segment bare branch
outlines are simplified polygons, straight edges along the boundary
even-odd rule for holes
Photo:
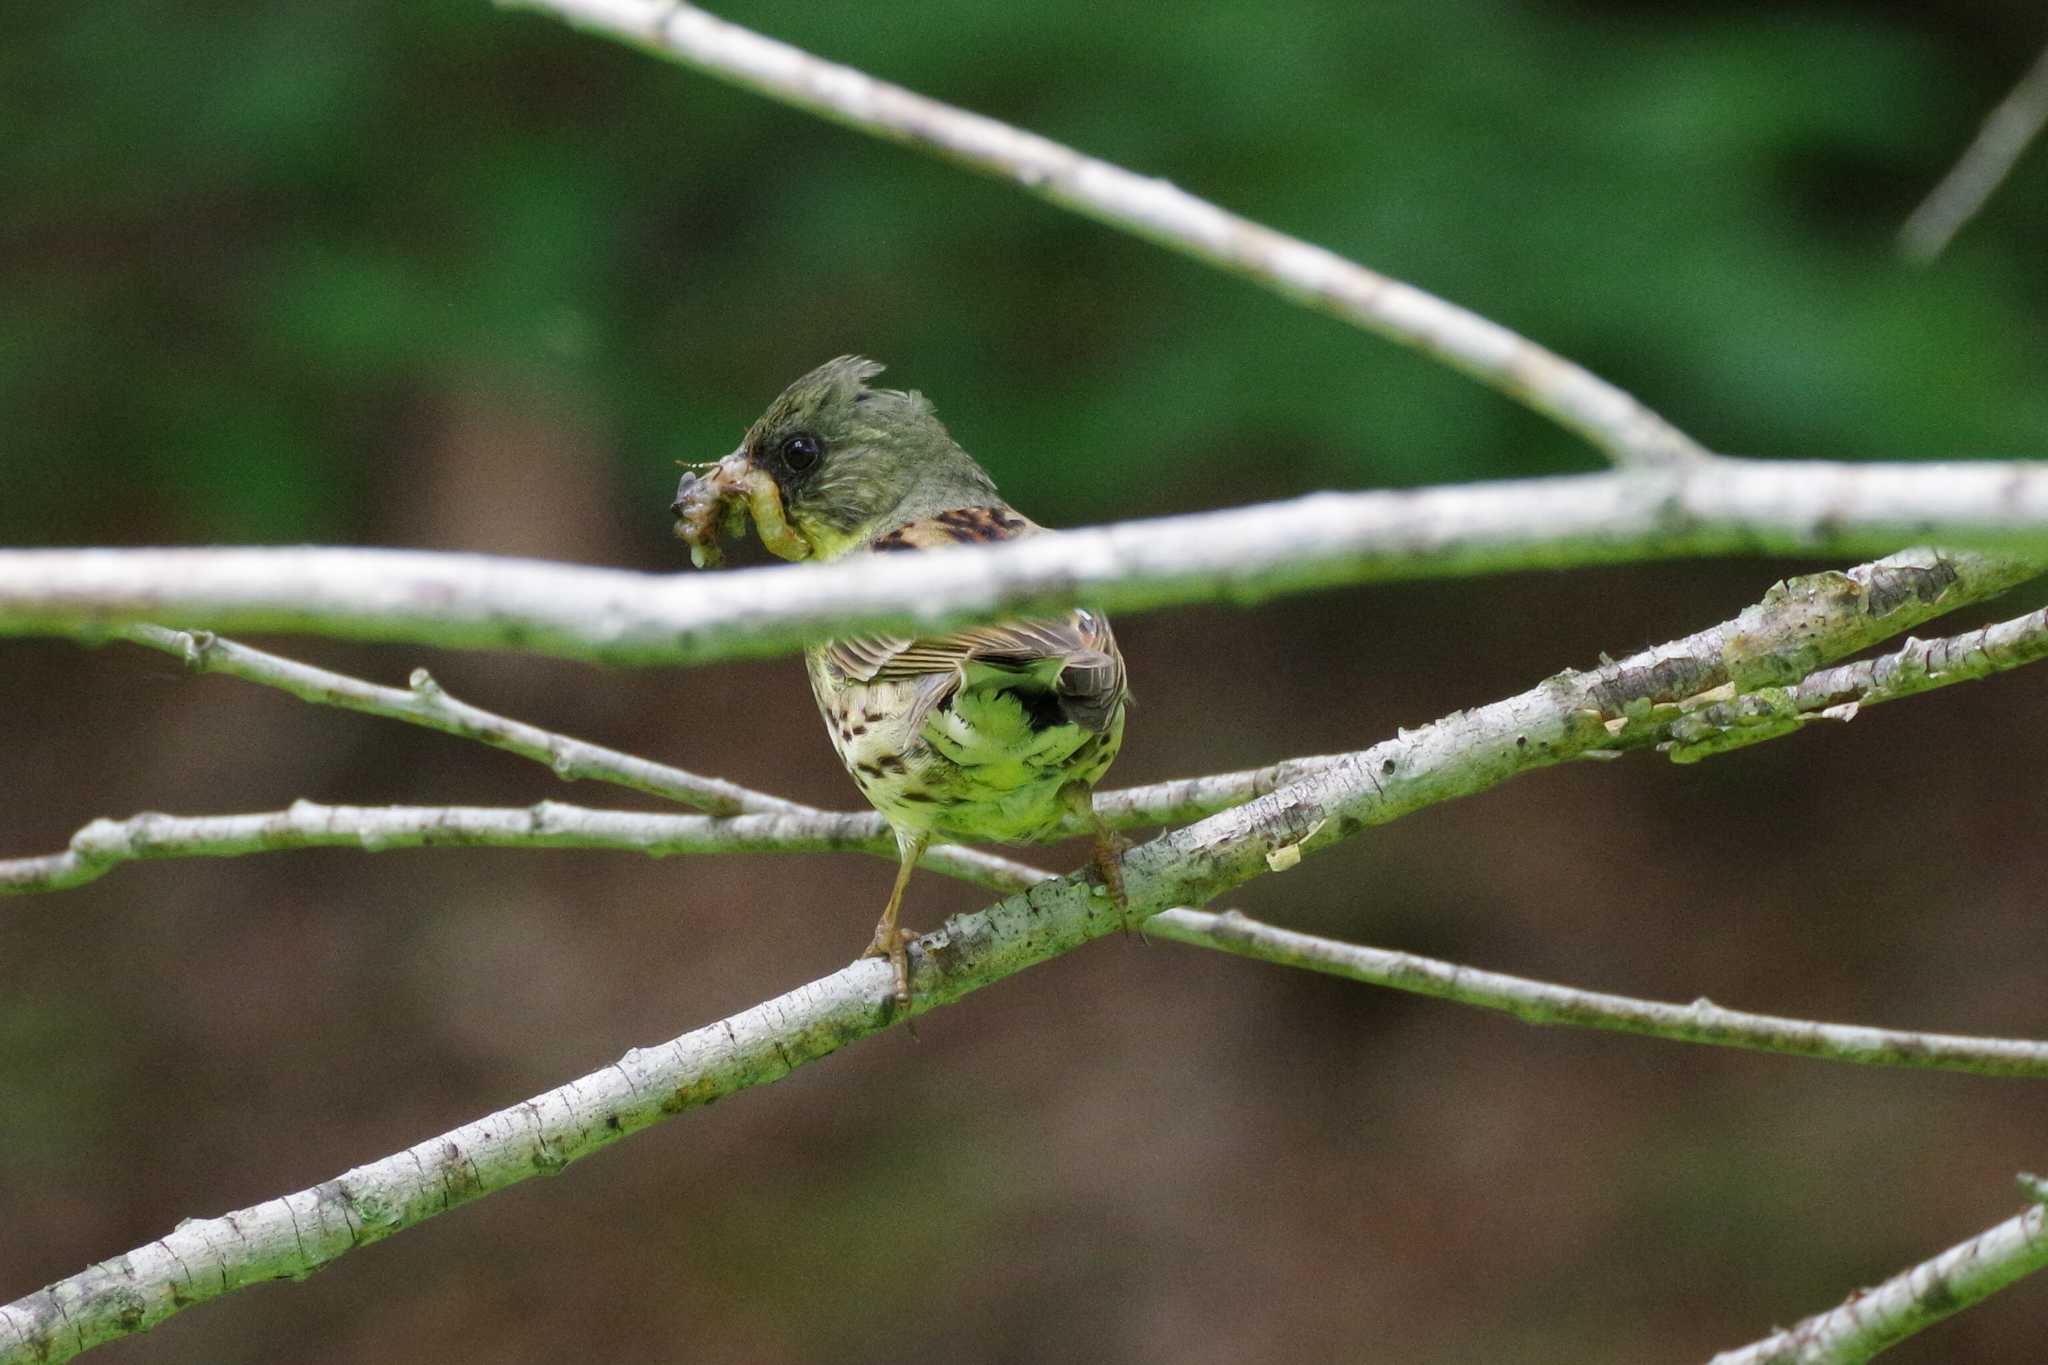
[[[2033,571],[2017,562],[1915,549],[1845,571],[1804,576],[1775,585],[1760,602],[1717,626],[1590,671],[1560,673],[1527,693],[1354,753],[1287,760],[1267,767],[1100,794],[1096,806],[1116,828],[1150,826],[1199,818],[1361,763],[1382,797],[1400,760],[1392,755],[1417,737],[1457,730],[1481,717],[1497,728],[1534,715],[1555,732],[1542,743],[1520,734],[1509,765],[1484,774],[1462,772],[1453,760],[1449,785],[1420,787],[1412,804],[1387,804],[1363,823],[1380,823],[1427,804],[1491,786],[1516,772],[1572,758],[1667,742],[1704,698],[1734,688],[1747,692],[1805,679],[1814,669],[1943,613],[2000,592]],[[91,881],[122,862],[151,857],[220,856],[311,846],[388,847],[442,845],[624,848],[652,853],[856,850],[893,858],[893,843],[880,817],[870,812],[826,812],[782,802],[765,813],[722,818],[597,811],[547,801],[528,809],[325,807],[302,801],[284,812],[202,818],[148,814],[86,826],[65,853],[0,862],[0,892],[61,890]],[[216,640],[208,650],[252,678],[287,680],[305,696],[413,719],[412,696]],[[1044,875],[1026,865],[977,851],[948,847],[934,868],[998,890],[1017,889]],[[1998,634],[2008,657],[2032,639],[2025,631]],[[1693,757],[1708,740],[1696,735],[1674,750],[1674,757]],[[518,742],[545,748],[549,734],[528,727]],[[1795,727],[1743,729],[1746,743]],[[1985,652],[1982,643],[1941,653],[1943,659]],[[175,632],[145,635],[174,648]],[[760,795],[728,785],[734,800]]]
[[[282,811],[212,816],[176,816],[151,812],[120,820],[98,819],[77,832],[65,853],[0,861],[0,893],[62,890],[91,882],[122,863],[158,858],[237,855],[314,847],[351,847],[366,851],[426,847],[591,848],[639,851],[651,855],[766,852],[860,851],[896,860],[894,839],[869,813],[781,812],[724,817],[601,810],[545,801],[526,808],[359,806],[322,805],[303,800]],[[996,855],[949,848],[946,870],[978,884],[1006,892],[1021,889],[1050,875]]]
[[[1474,786],[1443,790],[1418,805],[1484,788],[1516,771],[1574,757],[1679,740],[1674,757],[1696,756],[1712,735],[1737,728],[1736,721],[1718,720],[1704,733],[1678,729],[1716,707],[1691,708],[1718,691],[1775,687],[1930,618],[2003,590],[2032,570],[2010,561],[1910,551],[1842,572],[1810,575],[1777,584],[1760,602],[1725,623],[1591,671],[1561,673],[1532,691],[1469,715],[1563,709],[1575,741],[1525,749],[1512,768]],[[303,801],[280,813],[202,817],[149,814],[86,826],[65,853],[0,862],[0,892],[57,891],[89,882],[120,863],[151,857],[222,856],[312,846],[400,847],[463,845],[624,848],[652,853],[856,850],[893,858],[893,841],[875,813],[821,812],[722,783],[727,800],[774,802],[767,813],[719,819],[600,811],[545,801],[529,809],[324,807]],[[1115,827],[1149,826],[1199,818],[1381,754],[1384,745],[1348,754],[1293,759],[1267,767],[1100,794],[1096,808]],[[289,687],[296,695],[442,727],[445,711],[421,721],[418,691],[400,692],[214,639],[192,650],[241,676]],[[2026,619],[1946,642],[1953,647],[1910,646],[1945,667],[2008,666],[2038,642]],[[950,848],[934,860],[934,868],[995,889],[1017,890],[1044,875],[1026,865],[978,851]],[[546,753],[560,737],[466,707],[459,719],[535,753]],[[642,777],[660,766],[587,745],[592,772],[626,771]],[[123,634],[182,653],[178,633],[149,628]],[[1743,743],[1785,732],[1797,722],[1771,730],[1742,722]],[[1894,688],[1912,686],[1910,667],[1884,669]],[[1403,740],[1469,719],[1454,715]],[[1417,807],[1410,804],[1368,821],[1376,824]],[[1851,667],[1879,670],[1886,660]],[[426,707],[448,700],[430,693]]]
[[[799,105],[1021,180],[1039,193],[1426,351],[1512,394],[1645,472],[1394,494],[1328,495],[1270,507],[1114,527],[920,561],[734,574],[709,583],[498,560],[339,550],[0,551],[0,633],[87,633],[150,618],[546,652],[608,661],[679,662],[767,653],[852,629],[923,628],[1088,600],[1109,610],[1250,597],[1346,582],[1732,551],[1864,551],[1935,536],[2048,559],[2048,467],[2036,465],[1848,466],[1718,461],[1623,392],[1484,319],[1173,190],[992,122],[952,110],[662,0],[531,0]],[[859,1038],[1171,906],[1195,904],[1399,814],[1646,733],[1645,715],[1723,682],[1766,687],[2031,574],[2018,561],[1930,556],[1875,576],[1822,575],[1768,603],[1758,622],[1788,628],[1763,646],[1744,634],[1573,675],[1348,756],[1298,763],[1266,795],[1149,843],[1126,858],[1127,914],[1077,876],[1048,881],[918,941],[914,1006],[893,1014],[887,964],[869,961],[319,1186],[218,1219],[189,1220],[161,1239],[0,1309],[0,1361],[59,1360],[254,1280],[309,1273],[348,1251],[535,1173],[552,1173],[626,1134],[748,1086],[772,1081]],[[543,803],[526,812],[361,810],[300,805],[284,813],[187,822],[157,815],[88,826],[47,876],[77,876],[123,858],[157,856],[180,838],[266,848],[278,839],[357,844],[514,841],[563,844],[624,835],[628,822],[667,821],[672,846],[874,847],[872,817],[779,811],[728,817],[626,815]],[[1838,1311],[1901,1336],[2048,1258],[2039,1208],[1918,1269],[1889,1318],[1861,1311],[1892,1284]],[[488,713],[446,710],[438,714],[456,734]],[[1917,584],[1896,597],[1879,584],[1906,577]]]
[[[751,1085],[774,1080],[884,1026],[891,988],[887,962],[867,959],[778,998],[655,1047],[630,1051],[615,1063],[546,1093],[304,1190],[217,1217],[187,1219],[161,1237],[0,1308],[0,1365],[57,1362],[116,1337],[148,1329],[177,1311],[244,1286],[282,1277],[302,1278],[345,1254],[483,1195],[539,1174],[551,1174],[633,1132]],[[977,931],[972,956],[957,954],[947,964],[961,991],[1027,965],[1018,928],[1032,915],[1020,900],[991,912],[1002,930]]]
[[[1159,179],[1144,177],[1038,136],[910,92],[671,0],[500,0],[509,7],[539,10],[800,109],[1018,185],[1030,194],[1240,277],[1445,363],[1585,437],[1617,464],[1650,466],[1703,457],[1702,448],[1626,392],[1490,320],[1330,252],[1233,214]]]
[[[0,550],[0,634],[87,634],[122,622],[156,620],[223,630],[274,629],[454,646],[511,648],[611,662],[678,663],[788,651],[807,641],[860,630],[928,630],[969,620],[1058,608],[1083,599],[1104,610],[1132,610],[1193,601],[1238,601],[1344,583],[1712,553],[1886,548],[1917,537],[1990,544],[2048,559],[2048,464],[1844,465],[1720,461],[1682,476],[1615,473],[1397,492],[1330,493],[1249,508],[1128,523],[914,557],[884,556],[702,576],[662,575],[466,555],[336,548]]]
[[[1452,716],[1361,751],[1314,764],[1267,795],[1155,839],[1123,858],[1129,907],[1122,913],[1079,875],[1044,881],[984,912],[956,918],[912,946],[914,1014],[1168,908],[1193,906],[1376,824],[1615,743],[1614,722],[1728,678],[1796,680],[1821,663],[2001,588],[2021,569],[1996,561],[1918,551],[1850,571],[1788,581],[1732,622],[1619,664],[1554,677],[1517,696]],[[615,1067],[316,1187],[221,1219],[191,1221],[161,1240],[51,1286],[3,1311],[19,1344],[0,1348],[0,1362],[63,1359],[95,1342],[142,1329],[182,1307],[258,1279],[306,1273],[347,1250],[524,1177],[550,1171],[658,1118],[767,1080],[892,1023],[890,968],[878,960],[860,962],[829,978],[651,1052],[632,1052]],[[721,821],[702,816],[618,817],[693,822],[705,839],[800,817],[751,814]],[[110,829],[87,853],[120,848],[133,833],[146,853],[153,831]],[[553,837],[567,808],[546,804],[520,816]],[[446,826],[450,839],[490,836],[487,822]],[[308,807],[305,822],[318,829],[322,812]],[[154,836],[178,826],[166,816]]]
[[[897,854],[880,814],[828,811],[549,731],[454,699],[422,669],[414,671],[409,689],[389,687],[250,647],[204,631],[184,632],[151,625],[114,627],[112,636],[178,657],[196,672],[222,674],[285,691],[302,700],[397,720],[484,743],[541,763],[566,780],[591,778],[696,806],[713,814],[770,813],[831,819],[837,837],[872,840],[879,854],[893,861]],[[1114,829],[1131,829],[1185,823],[1253,799],[1336,759],[1326,756],[1292,759],[1258,769],[1098,793],[1097,810]],[[1018,890],[1029,881],[1005,881],[1027,869],[1000,859],[947,865],[939,844],[919,864],[997,889]],[[1076,815],[1067,822],[1065,834],[1086,835],[1092,826]],[[0,890],[8,889],[6,865],[0,863]],[[50,889],[78,883],[65,880],[36,887]],[[641,849],[639,843],[608,845]]]
[[[544,764],[563,780],[596,779],[681,802],[719,814],[774,814],[821,819],[828,834],[801,836],[836,841],[822,846],[856,848],[893,862],[898,853],[882,817],[872,812],[831,812],[535,727],[460,701],[446,693],[423,668],[414,670],[408,689],[391,688],[265,652],[204,632],[179,632],[148,624],[115,628],[114,636],[179,657],[197,672],[223,674],[281,689],[305,701],[386,717],[478,741]],[[1051,875],[1017,861],[943,843],[929,848],[920,866],[995,890],[1014,891]],[[113,862],[87,869],[74,854],[0,864],[0,892],[62,889],[103,874]],[[588,846],[632,848],[647,852],[716,850],[661,849],[622,835],[623,841]],[[658,843],[670,832],[642,826]],[[216,849],[194,846],[189,853],[217,853]],[[503,847],[531,841],[507,840]],[[805,851],[792,842],[786,851]],[[153,856],[173,856],[161,848]]]
[[[1096,792],[1094,809],[1111,829],[1124,830],[1178,825],[1225,810],[1277,790],[1322,769],[1356,756],[1355,753],[1297,757],[1257,768],[1167,781],[1140,787]],[[1086,832],[1078,823],[1066,832],[1079,834]]]
[[[2014,89],[1994,108],[1959,161],[1904,223],[1897,238],[1901,254],[1914,263],[1925,264],[1937,258],[1962,227],[1975,216],[2048,122],[2048,49],[2044,49]]]
[[[831,812],[552,732],[454,699],[422,669],[413,671],[410,688],[393,688],[279,656],[204,631],[184,632],[151,625],[113,627],[112,636],[178,657],[196,672],[221,674],[280,689],[305,701],[393,719],[481,742],[542,763],[565,780],[594,779],[686,803],[715,814],[768,813],[825,818],[836,838],[873,841],[872,851],[893,861],[897,855],[885,821],[877,812]],[[1262,795],[1336,759],[1323,756],[1292,759],[1257,769],[1097,793],[1096,810],[1113,829],[1133,829],[1186,823]],[[1025,865],[936,844],[919,865],[999,890],[1023,889]],[[21,873],[22,884],[9,888],[8,864],[0,863],[0,889],[59,889],[79,882]],[[1086,835],[1093,826],[1077,815],[1066,821],[1065,835]],[[44,862],[52,869],[73,867],[59,855]],[[643,849],[642,843],[628,841],[604,846]]]
[[[1817,672],[1802,680],[1791,692],[1801,710],[1829,708],[1846,704],[1873,705],[1962,682],[1979,680],[2000,672],[2048,657],[2048,608],[1956,636],[1926,640],[1909,640],[1904,648],[1894,653]]]
[[[2048,1078],[2048,1042],[1889,1030],[1748,1013],[1719,1007],[1704,998],[1683,1006],[1534,981],[1405,953],[1355,945],[1266,925],[1239,914],[1175,909],[1156,915],[1145,925],[1146,936],[1225,951],[1269,963],[1291,966],[1511,1014],[1527,1023],[1603,1029],[1690,1043],[1742,1048],[1877,1066],[1937,1069],[1989,1075]]]
[[[2048,1263],[2048,1209],[2037,1203],[2022,1213],[1870,1289],[1853,1292],[1842,1305],[1748,1346],[1716,1355],[1710,1365],[1848,1365],[1864,1361],[1934,1323],[1976,1303]]]

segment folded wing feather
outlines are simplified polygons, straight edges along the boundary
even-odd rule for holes
[[[1020,691],[1055,695],[1065,720],[1097,734],[1108,729],[1126,692],[1124,668],[1107,621],[1095,612],[1077,608],[1064,616],[977,625],[931,637],[857,636],[831,642],[824,653],[830,666],[857,682],[934,676],[948,679],[920,696],[920,711],[945,704],[961,686],[984,681]],[[1041,528],[1008,509],[960,509],[899,528],[875,543],[876,550],[932,549],[966,542],[1006,540],[1042,532]]]

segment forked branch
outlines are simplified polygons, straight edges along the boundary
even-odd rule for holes
[[[1260,508],[1116,526],[924,560],[682,580],[476,558],[336,550],[0,551],[0,632],[93,636],[153,618],[641,662],[687,662],[768,653],[849,629],[919,629],[1088,600],[1109,610],[1261,596],[1333,584],[1710,553],[1794,551],[1852,554],[1938,537],[2002,555],[1916,553],[1786,584],[1734,622],[1600,669],[1559,674],[1525,693],[1356,752],[1104,797],[1119,824],[1206,817],[1135,850],[1125,861],[1130,908],[1120,913],[1078,876],[1045,881],[919,941],[913,1009],[892,1014],[887,965],[871,960],[319,1186],[218,1219],[189,1220],[161,1239],[0,1309],[0,1362],[58,1360],[257,1279],[304,1275],[348,1251],[529,1175],[548,1173],[655,1121],[782,1075],[841,1046],[1170,907],[1193,906],[1368,827],[1562,760],[1661,742],[1688,758],[1767,731],[1781,690],[1791,718],[1889,698],[1967,672],[2036,657],[2040,622],[1967,647],[1910,645],[1884,662],[1817,674],[1825,664],[2028,577],[2048,556],[2048,465],[1775,465],[1714,457],[1623,391],[1488,320],[1183,193],[984,118],[957,111],[665,0],[525,0],[529,4],[878,135],[928,148],[1442,359],[1581,434],[1627,470],[1583,477],[1398,493],[1333,494]],[[668,839],[784,848],[807,839],[872,851],[878,826],[553,737],[451,701],[421,678],[408,693],[340,691],[311,699],[394,715],[700,805],[717,816],[632,817],[550,804],[519,812],[347,812],[311,806],[202,829],[159,817],[98,824],[38,873],[59,880],[169,849],[173,833],[259,846],[301,827],[348,840],[510,837],[596,837],[611,820],[669,820]],[[2040,1044],[1847,1030],[1716,1010],[1619,1000],[1431,965],[1513,1008],[1606,1027],[1871,1061],[1907,1060],[2038,1074]],[[1795,1330],[1723,1358],[1724,1365],[1864,1356],[2048,1260],[2040,1206]],[[1422,982],[1417,958],[1367,965],[1370,950],[1263,936],[1285,932],[1177,910],[1160,931],[1224,946]],[[999,859],[951,869],[998,885],[1037,874]]]
[[[1078,875],[1045,881],[983,912],[956,918],[915,945],[915,1014],[1169,908],[1192,906],[1360,831],[1425,806],[1490,787],[1519,773],[1613,746],[1704,687],[1773,685],[2003,587],[2016,571],[2000,562],[1914,551],[1850,571],[1781,583],[1755,607],[1718,627],[1600,669],[1558,675],[1515,697],[1455,715],[1361,751],[1310,764],[1274,791],[1146,843],[1124,858],[1129,907],[1122,913]],[[50,1286],[0,1313],[15,1344],[0,1343],[0,1362],[62,1359],[91,1344],[149,1326],[181,1308],[257,1279],[307,1273],[344,1252],[531,1174],[550,1172],[632,1131],[738,1089],[778,1079],[800,1065],[908,1017],[891,1011],[888,964],[866,959],[803,989],[655,1049],[630,1053],[611,1068],[323,1184],[224,1218],[189,1222],[154,1243]],[[739,816],[728,823],[793,817]]]
[[[751,813],[724,818],[600,811],[548,801],[526,809],[295,806],[282,812],[184,818],[153,814],[97,822],[80,831],[64,853],[0,861],[0,892],[60,890],[92,880],[123,862],[174,856],[224,856],[311,846],[402,847],[465,845],[616,848],[653,853],[860,851],[891,858],[894,843],[876,814],[822,811],[561,736],[453,700],[416,673],[411,690],[387,688],[219,639],[141,627],[120,634],[186,658],[196,666],[283,688],[310,701],[379,714],[468,737],[641,790],[669,790],[686,800],[716,799]],[[1791,579],[1727,622],[1591,671],[1559,674],[1540,689],[1552,704],[1577,698],[1575,717],[1600,729],[1573,752],[1530,750],[1517,768],[1659,744],[1685,759],[1788,732],[1815,710],[1841,717],[1851,708],[2016,666],[2048,652],[2042,612],[1943,641],[1913,642],[1895,654],[1818,674],[1821,665],[2008,587],[2030,570],[2012,561],[1913,550],[1849,570]],[[1174,824],[1210,815],[1367,756],[1364,750],[1100,794],[1096,806],[1119,829]],[[947,848],[933,859],[933,868],[998,890],[1018,890],[1044,875],[1023,863],[970,849]]]

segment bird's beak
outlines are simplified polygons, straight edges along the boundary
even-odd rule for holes
[[[765,547],[783,559],[798,560],[810,557],[811,545],[788,519],[779,488],[772,476],[754,464],[743,446],[717,461],[690,471],[682,477],[672,509],[676,517],[676,535],[690,545],[692,561],[699,568],[715,567],[721,560],[720,537],[743,535],[749,513]]]

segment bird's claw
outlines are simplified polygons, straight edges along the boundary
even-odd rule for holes
[[[1130,841],[1111,831],[1099,830],[1095,835],[1092,867],[1120,912],[1129,908],[1121,862],[1121,856],[1133,846]]]
[[[861,959],[876,957],[887,957],[894,971],[893,1000],[898,1009],[907,1009],[911,1002],[909,979],[909,961],[907,946],[919,936],[914,930],[898,928],[893,931],[893,939],[886,923],[877,927],[876,935],[860,955]]]

